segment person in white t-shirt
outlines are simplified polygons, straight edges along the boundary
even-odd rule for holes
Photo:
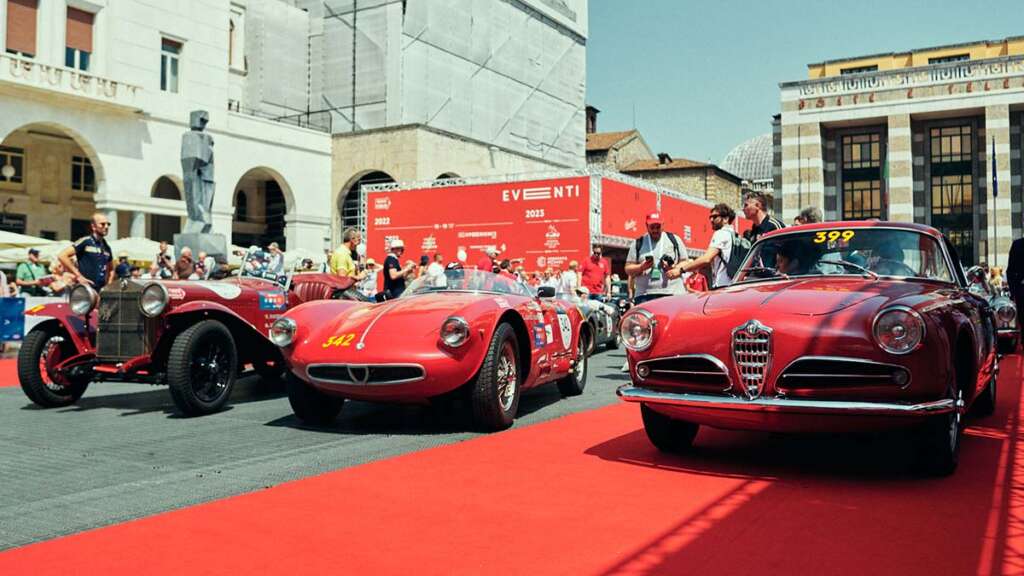
[[[426,268],[426,274],[430,286],[435,287],[446,287],[447,285],[446,277],[444,273],[445,268],[443,256],[440,252],[434,254],[433,260]]]
[[[569,262],[568,270],[562,273],[558,291],[565,294],[575,296],[576,290],[579,284],[578,273],[577,275],[578,263],[575,259]]]
[[[634,303],[639,304],[655,298],[685,293],[684,280],[679,265],[687,259],[687,250],[681,239],[670,232],[662,230],[662,219],[659,212],[647,214],[645,221],[648,233],[631,243],[625,265],[625,270],[634,283]]]
[[[720,287],[729,285],[732,280],[727,271],[727,266],[736,236],[733,226],[735,215],[734,210],[724,203],[720,203],[711,208],[709,215],[709,219],[714,232],[708,247],[703,255],[693,260],[682,264],[681,269],[685,272],[696,270],[710,266],[711,272],[712,287]]]

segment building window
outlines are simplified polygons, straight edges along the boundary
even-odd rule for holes
[[[931,225],[944,233],[955,247],[964,265],[969,266],[975,262],[974,221],[973,165],[972,125],[965,125],[930,128],[930,142],[929,158],[930,162],[930,175]]]
[[[91,234],[91,219],[71,219],[71,239],[76,240],[82,238]]]
[[[843,155],[843,169],[864,168],[876,168],[880,166],[880,134],[875,133],[842,137]]]
[[[6,51],[11,54],[31,58],[36,54],[36,47],[37,0],[7,0],[6,29]]]
[[[20,148],[6,147],[0,145],[0,182],[16,183],[20,184],[24,182],[24,150]]]
[[[877,132],[847,135],[841,138],[842,169],[842,219],[847,220],[859,220],[884,217],[885,212],[883,204],[881,167],[882,163],[881,134]]]
[[[73,8],[67,7],[66,30],[65,66],[85,71],[89,71],[90,58],[93,51],[93,28],[94,14]]]
[[[247,196],[244,191],[240,191],[236,194],[235,205],[235,220],[239,222],[245,222],[248,220],[247,211]]]
[[[39,237],[49,240],[57,240],[57,232],[49,230],[41,230],[39,233]]]
[[[161,72],[160,87],[161,91],[175,93],[179,93],[179,61],[181,52],[182,44],[178,42],[163,37],[161,49]]]
[[[71,184],[72,190],[83,192],[95,192],[95,177],[94,170],[89,159],[85,157],[77,156],[72,156]]]
[[[952,62],[966,61],[970,59],[970,55],[965,53],[966,54],[961,54],[938,57],[928,59],[928,65],[947,63]]]
[[[842,75],[864,73],[871,72],[875,72],[879,69],[877,65],[869,65],[867,66],[863,66],[847,68],[840,69],[840,74]]]
[[[970,125],[938,128],[934,128],[930,131],[931,143],[931,162],[936,163],[970,162],[972,150],[971,129]]]

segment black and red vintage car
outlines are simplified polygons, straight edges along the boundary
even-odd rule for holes
[[[221,409],[227,402],[241,368],[249,364],[265,380],[281,377],[286,366],[279,350],[268,338],[269,326],[288,309],[306,301],[321,299],[364,299],[355,288],[353,279],[320,273],[303,273],[279,276],[249,266],[250,258],[248,254],[241,275],[220,280],[117,280],[98,292],[82,284],[72,289],[68,301],[29,309],[25,314],[47,318],[36,325],[24,339],[18,358],[18,371],[21,387],[30,400],[42,407],[59,407],[76,403],[92,381],[113,380],[168,385],[176,407],[186,415],[207,414]]]

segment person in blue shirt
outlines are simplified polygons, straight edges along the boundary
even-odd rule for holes
[[[76,282],[86,284],[98,290],[113,280],[115,270],[113,265],[113,257],[111,249],[105,238],[109,232],[110,222],[104,214],[98,212],[93,215],[90,226],[91,230],[90,234],[78,240],[71,246],[65,249],[59,254],[58,258],[68,272],[74,275]],[[72,257],[77,259],[77,263]]]

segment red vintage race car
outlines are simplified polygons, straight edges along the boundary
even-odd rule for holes
[[[693,442],[699,426],[774,431],[864,431],[897,428],[912,429],[919,449],[915,451],[924,472],[950,474],[957,466],[963,417],[970,408],[985,415],[994,411],[998,367],[992,313],[986,301],[970,293],[953,245],[934,229],[921,225],[886,222],[840,222],[794,227],[766,234],[753,246],[732,285],[702,294],[656,300],[632,309],[623,319],[621,335],[628,354],[632,383],[617,390],[625,401],[640,403],[644,427],[653,445],[665,451],[685,451]]]
[[[590,329],[575,306],[553,298],[553,289],[546,288],[537,296],[530,287],[487,272],[456,269],[436,277],[425,276],[413,281],[400,299],[370,305],[347,302],[312,302],[288,312],[273,324],[271,336],[283,349],[292,375],[287,381],[289,400],[298,419],[318,426],[334,422],[346,399],[404,403],[426,403],[465,391],[476,427],[486,430],[500,430],[512,425],[522,391],[554,381],[565,396],[581,394],[585,385]]]
[[[21,387],[30,400],[42,407],[61,407],[77,402],[92,381],[112,380],[167,384],[178,410],[189,416],[217,411],[226,404],[240,369],[248,363],[264,378],[278,378],[286,366],[277,347],[268,340],[270,325],[288,309],[308,300],[338,298],[363,299],[354,288],[352,279],[317,273],[278,276],[250,270],[246,275],[215,281],[119,280],[98,292],[82,284],[73,289],[67,303],[50,304],[27,310],[27,314],[47,318],[35,326],[22,343],[18,358],[18,373]]]

